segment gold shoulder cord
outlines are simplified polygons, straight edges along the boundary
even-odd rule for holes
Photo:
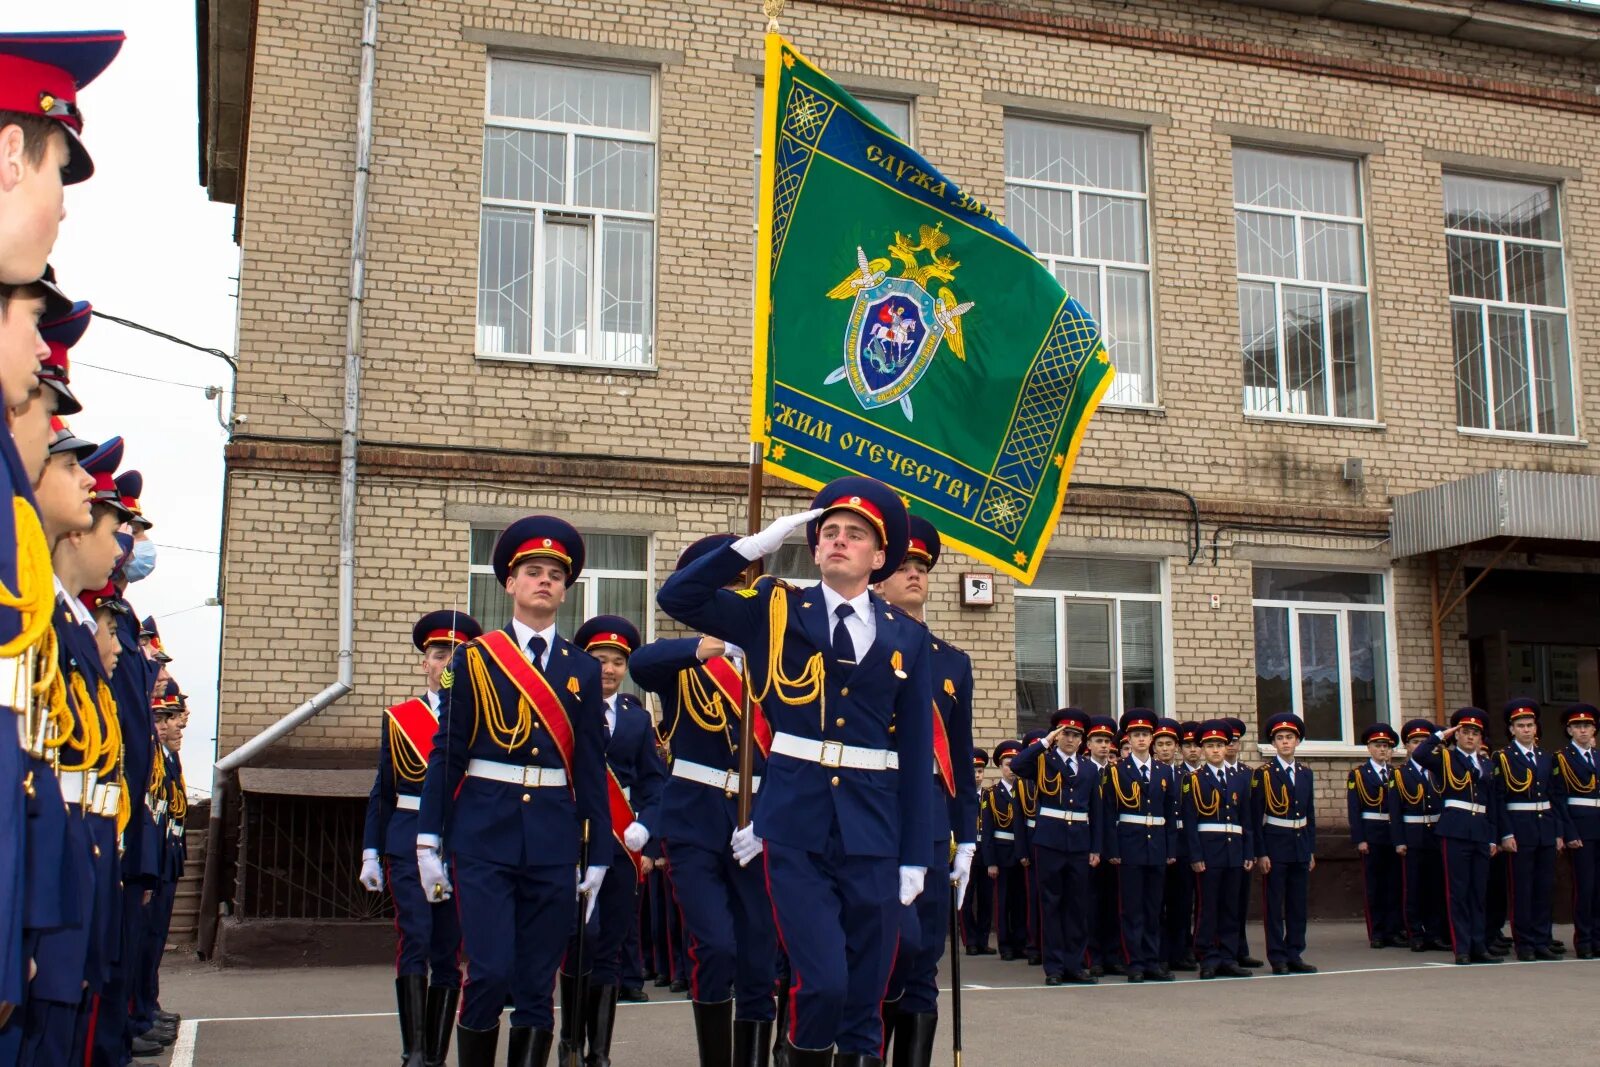
[[[1218,815],[1222,796],[1222,787],[1217,789],[1208,807],[1203,800],[1204,789],[1200,774],[1196,772],[1190,772],[1190,794],[1193,798],[1197,814],[1202,818],[1213,818]]]
[[[1444,749],[1441,754],[1441,763],[1445,787],[1451,790],[1467,790],[1475,798],[1475,787],[1470,770],[1457,777],[1453,770],[1450,749]]]
[[[1014,819],[1014,812],[1002,813],[995,801],[995,794],[999,787],[990,790],[987,800],[992,817],[993,816],[996,827],[1000,829],[1005,829],[1010,827]]]
[[[1037,815],[1038,809],[1038,797],[1028,788],[1029,783],[1019,777],[1016,783],[1018,801],[1025,817],[1033,817]]]
[[[1282,785],[1278,794],[1274,795],[1270,765],[1263,765],[1261,772],[1261,779],[1265,806],[1268,813],[1275,817],[1281,818],[1288,815],[1292,806],[1287,782]]]
[[[1141,808],[1141,782],[1135,778],[1130,784],[1132,788],[1125,795],[1122,790],[1120,776],[1117,763],[1112,761],[1108,768],[1110,772],[1109,777],[1117,800],[1121,806],[1136,809]]]
[[[1356,790],[1362,802],[1369,807],[1382,807],[1385,791],[1385,786],[1380,783],[1376,796],[1368,792],[1359,766],[1350,772]]]
[[[1559,751],[1556,757],[1564,780],[1571,791],[1580,794],[1590,794],[1595,792],[1600,783],[1600,775],[1592,771],[1587,786],[1583,785],[1567,759],[1564,751]]]
[[[528,740],[532,730],[532,710],[526,699],[519,694],[515,722],[507,722],[491,679],[483,652],[478,646],[468,646],[466,657],[469,678],[478,712],[473,725],[472,741],[480,723],[487,727],[491,741],[509,754]]]
[[[81,754],[81,761],[69,764],[64,762],[59,765],[60,770],[67,772],[98,770],[102,743],[101,720],[91,700],[85,680],[79,672],[71,671],[67,684],[71,706],[76,709],[76,719],[83,732],[71,737],[69,747]],[[86,789],[83,803],[87,804],[90,798]]]
[[[825,664],[822,652],[815,652],[807,661],[798,677],[789,677],[783,673],[782,654],[788,619],[787,590],[781,583],[773,582],[769,594],[769,653],[766,684],[760,693],[752,693],[752,700],[759,702],[766,700],[769,693],[774,693],[782,704],[793,706],[803,705],[816,700],[819,704],[819,730],[825,730],[826,715]]]
[[[1502,750],[1499,754],[1499,763],[1501,768],[1502,776],[1508,790],[1514,794],[1521,794],[1529,792],[1535,779],[1531,768],[1519,783],[1509,762],[1508,751]]]
[[[1394,774],[1394,787],[1407,805],[1423,805],[1426,779],[1419,781],[1414,795],[1406,792],[1404,784],[1403,770]]]
[[[1047,773],[1047,760],[1048,752],[1044,752],[1039,759],[1036,774],[1037,788],[1040,794],[1053,797],[1061,794],[1064,775],[1059,772],[1052,777]]]
[[[424,779],[427,767],[426,761],[421,759],[408,737],[393,717],[385,714],[388,724],[388,739],[392,762],[397,777],[409,782],[419,782]]]

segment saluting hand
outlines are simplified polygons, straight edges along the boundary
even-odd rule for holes
[[[792,532],[825,513],[825,509],[814,509],[804,512],[781,517],[759,533],[743,537],[734,542],[731,547],[747,560],[754,561],[777,551]]]

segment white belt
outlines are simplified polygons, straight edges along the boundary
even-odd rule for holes
[[[898,770],[899,763],[898,752],[854,746],[835,741],[820,741],[780,732],[774,735],[770,748],[770,753],[819,764],[824,767],[875,771]]]
[[[670,776],[683,779],[731,793],[738,792],[740,785],[740,777],[737,770],[719,770],[711,767],[680,759],[674,759]],[[751,779],[752,793],[758,792],[762,776],[755,775]]]
[[[1445,808],[1454,808],[1467,811],[1475,815],[1482,815],[1487,813],[1487,809],[1486,805],[1476,804],[1465,801],[1454,799],[1448,799],[1444,801]]]
[[[397,794],[395,803],[395,807],[400,810],[413,811],[420,811],[420,796],[408,794]]]
[[[1036,827],[1037,823],[1035,818],[1027,818],[1026,823],[1027,827],[1031,829]]]
[[[20,710],[26,705],[28,697],[27,687],[24,682],[25,661],[23,657],[0,657],[0,705]]]
[[[993,835],[994,840],[1010,841],[1015,840],[1015,833],[1008,831],[996,831]]]
[[[1404,822],[1408,824],[1419,824],[1432,825],[1437,823],[1439,816],[1436,814],[1428,814],[1424,815],[1403,815]]]
[[[96,771],[67,771],[58,773],[59,790],[65,803],[72,804],[82,803],[87,795],[92,807],[95,799],[98,776]]]
[[[1388,813],[1382,812],[1362,812],[1362,818],[1366,820],[1377,821],[1389,821],[1390,817]]]
[[[1038,813],[1040,817],[1052,818],[1071,823],[1087,823],[1089,819],[1088,813],[1041,807]]]
[[[1290,819],[1271,816],[1265,816],[1264,823],[1269,826],[1297,830],[1307,828],[1307,818]]]
[[[1228,823],[1201,822],[1196,824],[1197,832],[1206,833],[1242,834],[1242,827],[1236,824]]]
[[[1600,798],[1591,798],[1569,797],[1565,800],[1568,806],[1574,806],[1596,808],[1600,808]]]
[[[1179,830],[1183,830],[1185,825],[1183,819],[1179,818],[1175,820],[1175,828]]]
[[[466,772],[469,776],[493,780],[528,787],[555,787],[567,785],[567,775],[563,768],[530,767],[475,758],[469,761]]]
[[[1505,810],[1516,812],[1541,812],[1551,810],[1551,805],[1549,801],[1540,801],[1538,802],[1509,802],[1505,804]]]
[[[1119,814],[1118,819],[1119,823],[1140,825],[1148,827],[1165,826],[1165,818],[1161,816],[1152,816],[1125,814]]]

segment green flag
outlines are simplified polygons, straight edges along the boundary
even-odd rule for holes
[[[846,473],[872,476],[897,489],[912,511],[930,520],[947,543],[1030,583],[1055,526],[1083,433],[1114,372],[1095,323],[988,207],[956,187],[776,33],[767,38],[751,437],[763,446],[765,470],[812,489]]]

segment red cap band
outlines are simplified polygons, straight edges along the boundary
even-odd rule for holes
[[[12,54],[0,54],[0,109],[52,118],[80,133],[82,129],[82,121],[76,107],[76,83],[67,70]]]

